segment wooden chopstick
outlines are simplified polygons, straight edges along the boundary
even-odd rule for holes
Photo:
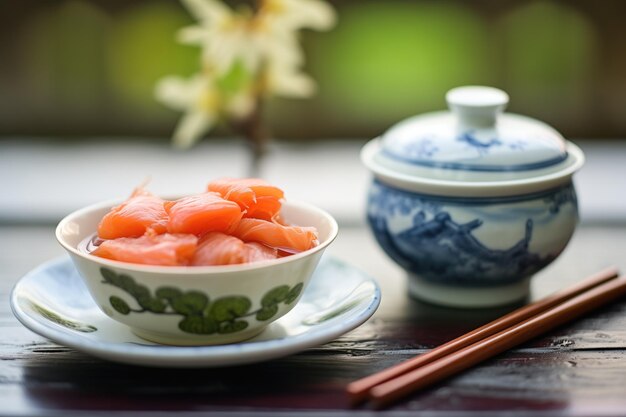
[[[372,388],[369,393],[369,397],[375,408],[381,408],[400,398],[455,374],[518,345],[618,298],[626,294],[626,275],[609,281],[524,321],[437,360],[385,382]]]
[[[574,297],[617,276],[619,271],[614,267],[609,267],[569,287],[543,299],[520,308],[487,324],[442,345],[428,352],[372,375],[350,383],[347,387],[348,396],[353,404],[366,400],[371,389],[384,382],[397,377],[419,367],[423,366],[492,335]]]
[[[381,384],[371,389],[370,397],[376,407],[381,407],[416,390],[420,389],[463,370],[554,328],[626,294],[626,277],[621,277],[615,280],[605,283],[540,314],[489,337],[424,366]]]

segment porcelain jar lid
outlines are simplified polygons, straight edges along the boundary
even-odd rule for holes
[[[505,92],[492,87],[466,86],[450,90],[446,95],[449,111],[428,113],[410,118],[393,126],[379,138],[373,140],[364,147],[362,154],[363,162],[382,180],[404,189],[432,194],[455,196],[495,196],[523,194],[552,188],[570,180],[571,175],[584,164],[584,155],[577,146],[565,140],[556,130],[544,123],[528,117],[503,112],[510,99]]]

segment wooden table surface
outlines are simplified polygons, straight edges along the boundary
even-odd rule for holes
[[[347,383],[419,354],[509,311],[512,307],[486,310],[459,310],[436,307],[409,299],[404,274],[382,254],[364,227],[343,228],[338,239],[329,250],[331,254],[366,271],[378,280],[382,288],[383,300],[375,316],[357,329],[330,343],[284,358],[258,364],[218,369],[159,369],[111,363],[56,345],[24,328],[12,315],[8,301],[11,288],[20,277],[43,261],[64,254],[53,238],[53,228],[44,226],[0,226],[0,415],[23,416],[73,416],[77,415],[134,416],[169,415],[175,411],[177,416],[195,416],[217,412],[233,416],[257,415],[270,416],[284,415],[333,416],[375,414],[367,407],[350,409],[343,390]],[[425,416],[554,415],[626,415],[626,304],[623,300],[549,333],[378,413],[395,416],[420,414]],[[626,226],[583,225],[578,230],[566,252],[553,264],[533,279],[532,298],[538,298],[613,263],[626,271]]]

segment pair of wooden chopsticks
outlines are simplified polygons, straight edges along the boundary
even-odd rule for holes
[[[618,272],[616,268],[610,267],[595,274],[572,286],[544,299],[523,307],[421,355],[375,374],[356,381],[348,385],[347,392],[353,404],[369,400],[375,408],[382,408],[407,395],[444,379],[507,350],[614,300],[626,294],[626,276],[617,278]]]

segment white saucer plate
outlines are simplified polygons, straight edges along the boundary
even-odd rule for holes
[[[11,297],[11,307],[18,320],[30,330],[55,342],[94,356],[112,361],[149,366],[172,367],[215,367],[259,362],[288,355],[326,343],[361,325],[375,312],[380,302],[380,288],[374,280],[355,268],[329,257],[324,257],[297,305],[286,315],[270,325],[259,335],[247,341],[230,345],[182,347],[159,345],[140,338],[131,332],[130,328],[110,318],[101,311],[92,298],[69,258],[57,259],[44,264],[24,276],[14,287]]]

